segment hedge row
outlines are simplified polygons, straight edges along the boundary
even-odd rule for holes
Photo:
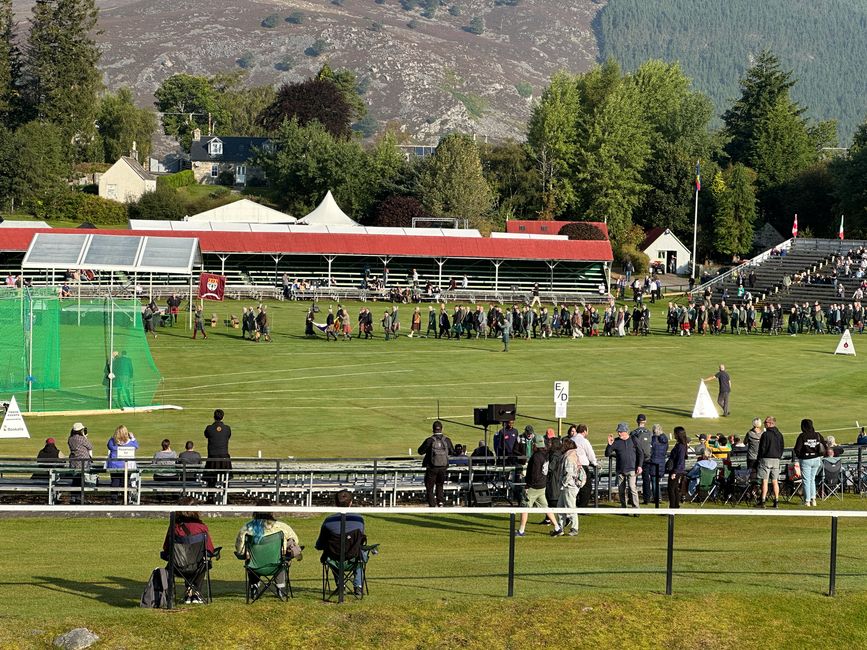
[[[175,189],[196,184],[196,180],[192,171],[193,170],[184,170],[177,173],[159,176],[157,178],[157,187],[161,189]]]

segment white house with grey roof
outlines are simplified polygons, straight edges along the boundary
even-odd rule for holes
[[[144,193],[156,191],[156,176],[145,170],[135,158],[128,156],[122,156],[99,178],[99,196],[108,199],[114,200],[123,203],[131,203],[137,201]]]

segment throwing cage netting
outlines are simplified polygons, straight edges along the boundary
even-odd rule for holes
[[[14,395],[23,411],[69,411],[150,406],[161,379],[149,350],[141,318],[141,303],[137,300],[108,297],[81,299],[74,298],[60,299],[57,289],[47,288],[6,289],[0,292],[0,400],[7,400]]]

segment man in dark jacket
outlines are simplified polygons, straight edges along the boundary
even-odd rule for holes
[[[452,441],[443,434],[441,421],[435,420],[432,426],[432,435],[427,438],[418,449],[418,453],[424,456],[422,466],[426,468],[425,475],[425,484],[428,503],[430,507],[442,507],[444,503],[443,488],[449,457],[455,455],[455,451]]]
[[[776,421],[774,417],[768,415],[765,419],[765,430],[759,442],[757,475],[761,482],[761,496],[758,506],[764,509],[767,496],[769,480],[772,484],[774,496],[773,507],[778,508],[779,490],[779,485],[778,481],[780,468],[780,462],[784,449],[784,441],[783,436],[776,426]]]
[[[546,495],[547,477],[549,462],[545,439],[543,435],[534,435],[533,444],[533,452],[528,461],[526,473],[526,481],[528,502],[527,507],[531,508],[536,507],[544,509],[548,507]],[[563,536],[563,532],[552,512],[547,512],[546,516],[554,527],[551,536]],[[515,535],[519,537],[525,536],[525,529],[529,517],[528,513],[521,513],[520,526]]]
[[[617,439],[612,435],[608,435],[608,444],[605,451],[605,457],[615,457],[621,507],[627,508],[626,490],[629,489],[629,499],[632,507],[638,509],[639,505],[636,481],[636,476],[641,474],[644,461],[644,454],[634,438],[630,437],[628,425],[624,421],[617,425]]]
[[[652,499],[652,487],[651,483],[652,471],[651,465],[652,447],[651,443],[652,439],[651,431],[646,426],[646,416],[643,414],[639,414],[636,419],[637,427],[630,432],[630,436],[641,450],[644,458],[642,469],[642,499],[644,504],[650,503]]]
[[[657,483],[664,474],[669,440],[666,434],[664,433],[660,424],[654,424],[652,430],[650,462],[645,462],[644,468],[642,473],[643,479],[643,485],[651,484],[651,496],[647,501],[651,500],[655,501],[656,495],[661,489],[657,487]]]
[[[231,428],[223,422],[224,413],[222,409],[215,409],[214,414],[214,422],[206,427],[204,435],[207,440],[207,459],[204,470],[213,470],[206,473],[205,480],[211,487],[216,483],[218,470],[230,470],[232,466],[228,446],[231,435]]]

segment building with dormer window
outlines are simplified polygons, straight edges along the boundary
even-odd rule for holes
[[[251,164],[257,152],[270,146],[270,138],[239,136],[204,136],[196,129],[190,149],[190,164],[197,182],[204,184],[216,184],[221,181],[226,184],[245,186],[253,179],[264,179],[264,170]]]

